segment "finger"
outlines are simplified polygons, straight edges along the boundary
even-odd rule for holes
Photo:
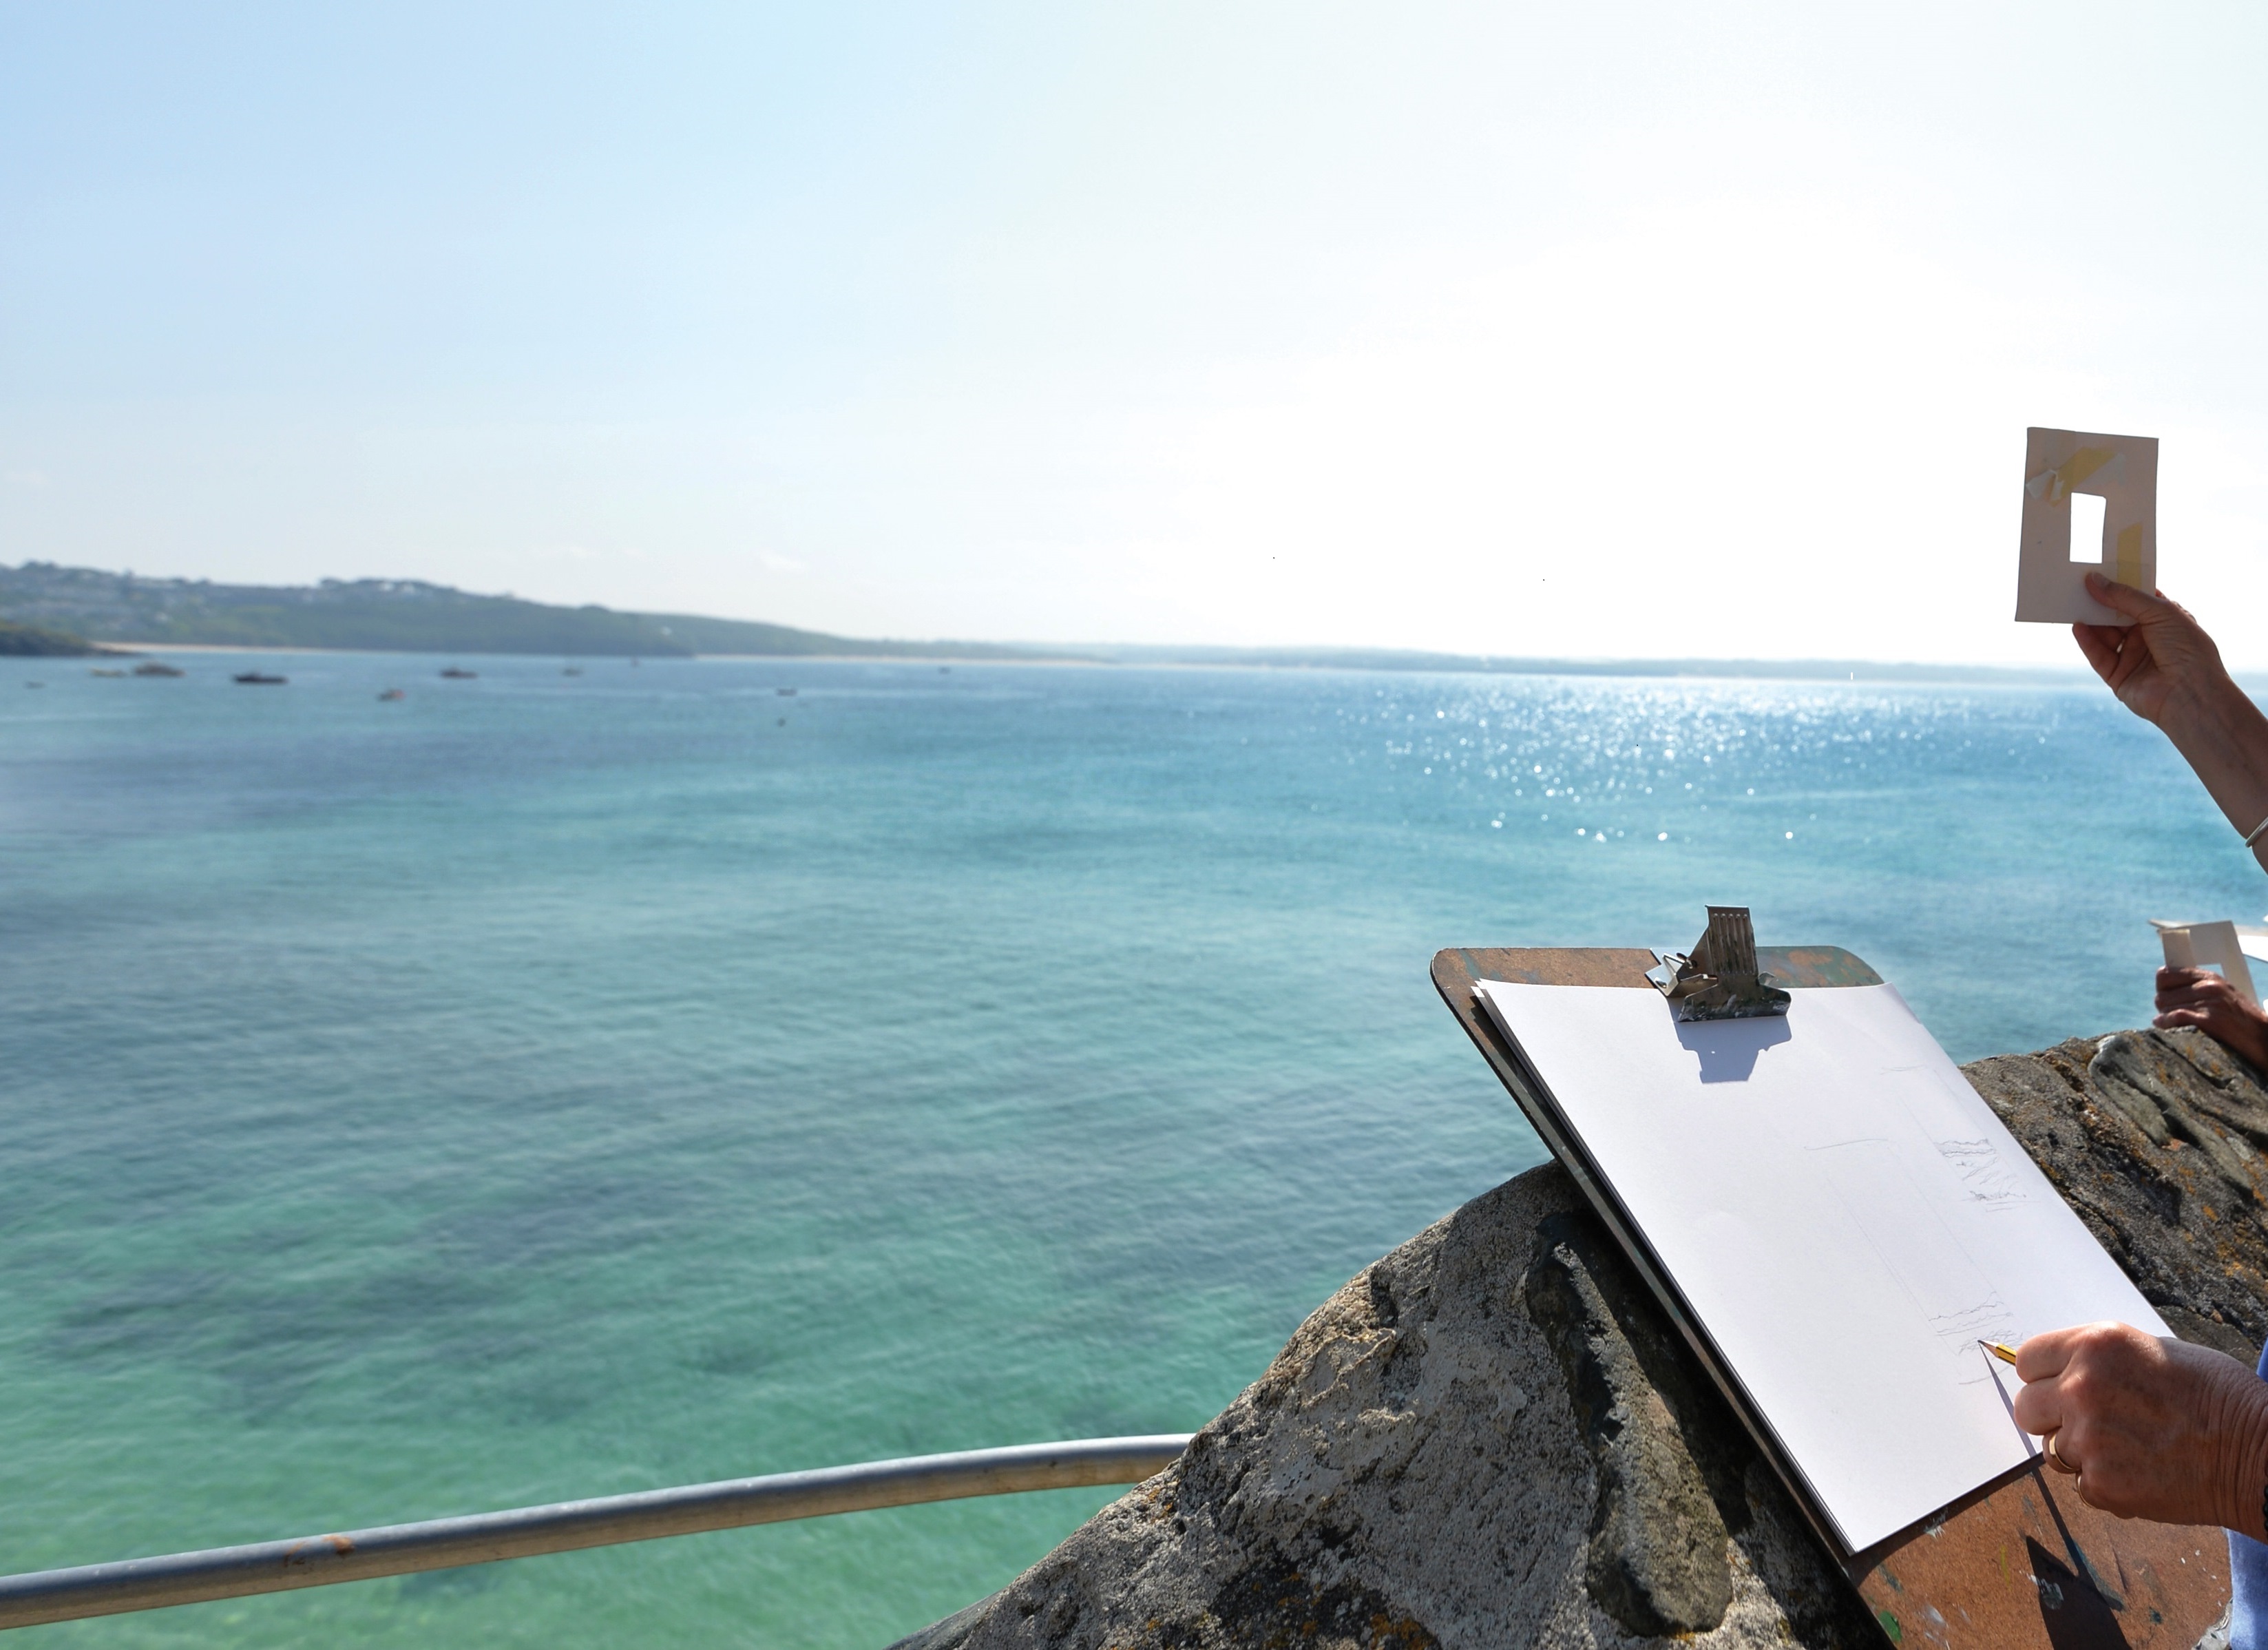
[[[2230,988],[2200,983],[2161,990],[2155,995],[2156,1005],[2161,1008],[2175,1006],[2228,1006],[2235,996]]]
[[[2192,625],[2197,623],[2194,615],[2183,606],[2165,596],[2162,590],[2154,590],[2153,593],[2174,614]]]
[[[2187,1008],[2177,1008],[2161,1013],[2153,1019],[2154,1028],[2168,1029],[2194,1027],[2202,1029],[2210,1029],[2212,1017],[2202,1011]]]
[[[2053,1377],[2026,1385],[2016,1393],[2010,1406],[2013,1417],[2021,1430],[2036,1435],[2043,1435],[2057,1429],[2063,1422],[2059,1381]]]
[[[2180,1005],[2216,1008],[2233,1013],[2237,1011],[2242,1000],[2233,986],[2223,981],[2212,983],[2202,983],[2161,995],[2173,999]]]
[[[2108,681],[2116,679],[2121,671],[2131,673],[2146,656],[2146,650],[2134,645],[2138,632],[2133,627],[2110,626],[2086,626],[2082,649],[2095,671]],[[2074,627],[2075,634],[2083,627]]]
[[[2073,635],[2089,666],[2107,681],[2119,661],[2119,649],[2111,638],[2124,634],[2117,627],[2103,627],[2075,622],[2073,628]]]
[[[2117,660],[2103,678],[2116,694],[2121,694],[2127,682],[2154,661],[2146,641],[2139,625],[2121,633],[2124,638],[2118,649]]]
[[[2182,613],[2176,604],[2154,593],[2148,593],[2105,578],[2101,573],[2090,570],[2084,577],[2088,593],[2102,605],[2137,620],[2172,617]]]
[[[2019,1377],[2028,1383],[2046,1381],[2060,1374],[2067,1363],[2073,1349],[2084,1328],[2073,1327],[2029,1336],[2019,1345],[2016,1368]]]
[[[2154,1011],[2160,1014],[2183,1013],[2204,1018],[2217,1018],[2224,1005],[2209,999],[2189,994],[2180,994],[2172,996],[2161,996],[2154,1003]]]
[[[2154,979],[2159,990],[2183,989],[2220,991],[2234,989],[2228,976],[2213,969],[2197,965],[2181,966],[2161,966]]]

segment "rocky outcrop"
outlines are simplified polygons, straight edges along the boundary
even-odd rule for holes
[[[902,1650],[1481,1650],[1481,1646],[1631,1646],[1672,1638],[1697,1647],[1881,1646],[1882,1635],[1561,1169],[1547,1164],[1475,1200],[1364,1271],[1311,1315],[1260,1379],[1197,1435],[1181,1461],[1103,1511],[1004,1591],[902,1642]],[[2198,1033],[2131,1032],[1968,1066],[1970,1079],[2160,1311],[2184,1335],[2250,1359],[2268,1332],[2268,1236],[2259,1215],[2268,1152],[2268,1095],[2255,1074]]]
[[[1991,1057],[1963,1068],[1972,1083],[2172,1329],[2183,1337],[2252,1361],[2268,1337],[2268,1228],[2261,1219],[2268,1180],[2268,1100],[2258,1074],[2200,1031],[2121,1032],[2097,1039],[2075,1039],[2036,1054]]]

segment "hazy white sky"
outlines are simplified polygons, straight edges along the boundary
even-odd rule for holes
[[[1416,646],[1502,653],[1854,657],[2068,662],[2066,634],[2010,622],[2024,426],[2048,424],[2161,436],[2161,577],[2248,667],[2268,666],[2268,13],[2255,6],[1117,4],[235,7],[56,4],[0,6],[0,555],[254,581],[406,575],[555,600],[751,616],[865,635]]]

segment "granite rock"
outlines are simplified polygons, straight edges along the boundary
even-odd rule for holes
[[[1546,1164],[1470,1202],[1359,1274],[1307,1319],[1259,1380],[1198,1433],[1181,1461],[1103,1510],[1006,1589],[905,1640],[897,1650],[1213,1650],[1300,1646],[1319,1650],[1463,1650],[1512,1645],[1605,1650],[1674,1639],[1699,1650],[1797,1645],[1826,1650],[1883,1643],[1874,1622],[1560,1168]],[[2250,1359],[2268,1333],[2268,1234],[2260,1218],[2268,1149],[2268,1093],[2252,1072],[2200,1033],[2124,1032],[1964,1067],[1980,1093],[2178,1333]]]

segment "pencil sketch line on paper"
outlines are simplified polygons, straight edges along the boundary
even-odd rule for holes
[[[1940,1140],[1934,1143],[1939,1153],[1957,1173],[1967,1199],[1993,1211],[2010,1209],[2029,1202],[2028,1195],[2021,1189],[1996,1147],[1988,1138]]]
[[[1890,1142],[1878,1139],[1852,1141],[1822,1152],[1819,1159],[1830,1185],[1860,1235],[1955,1366],[1954,1381],[1970,1387],[1992,1377],[1967,1355],[1978,1337],[2001,1338],[2015,1332],[2015,1318],[1998,1287],[1934,1212]],[[1884,1195],[1902,1183],[1911,1196]]]
[[[1997,1291],[1980,1302],[1947,1313],[1928,1315],[1933,1330],[1940,1338],[1955,1337],[1960,1344],[1956,1350],[1965,1353],[1977,1339],[2000,1339],[2014,1328],[2014,1316]]]

